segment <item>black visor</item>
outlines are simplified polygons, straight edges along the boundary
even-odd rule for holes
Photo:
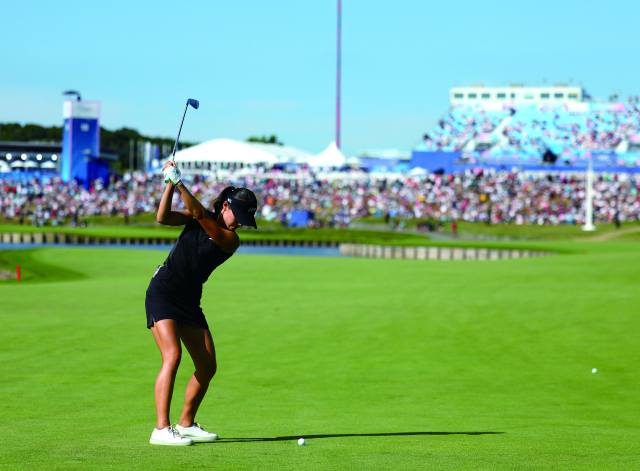
[[[255,218],[256,207],[252,207],[252,205],[244,201],[233,198],[231,195],[227,200],[228,204],[231,209],[234,216],[239,223],[246,226],[251,226],[257,229]]]

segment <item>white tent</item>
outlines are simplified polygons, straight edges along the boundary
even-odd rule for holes
[[[40,166],[41,169],[56,169],[57,167],[56,163],[52,161],[44,161]]]
[[[416,167],[415,167],[409,171],[409,174],[413,176],[421,176],[428,175],[428,170],[418,166]]]
[[[0,173],[7,173],[11,172],[11,168],[6,162],[2,161],[0,161]]]
[[[208,170],[229,168],[231,166],[239,168],[249,165],[254,165],[263,164],[272,165],[278,162],[278,158],[274,154],[242,142],[229,139],[214,139],[182,150],[176,153],[175,162],[181,170],[194,171]]]
[[[270,143],[254,142],[246,142],[246,144],[254,148],[268,152],[274,155],[278,159],[278,163],[296,163],[301,160],[308,161],[312,155],[310,153],[294,147]]]
[[[335,142],[332,142],[324,151],[308,160],[308,165],[315,167],[341,167],[345,165],[347,161],[345,156],[337,146]]]

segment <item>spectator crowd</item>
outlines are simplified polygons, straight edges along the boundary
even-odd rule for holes
[[[575,111],[570,109],[565,105],[554,105],[514,107],[499,111],[489,111],[478,105],[474,106],[459,105],[452,108],[448,115],[440,121],[430,133],[425,136],[416,149],[428,151],[460,151],[471,139],[476,138],[483,142],[490,142],[497,153],[504,152],[541,155],[549,148],[558,151],[569,149],[575,152],[593,151],[602,152],[613,152],[621,142],[636,139],[640,134],[640,104],[634,103],[619,103],[614,106]],[[500,126],[499,132],[491,138],[489,134]]]
[[[502,147],[508,150],[519,150],[527,152],[544,152],[547,148],[560,146],[567,149],[609,152],[614,151],[621,141],[630,139],[640,133],[640,109],[637,104],[620,105],[620,109],[615,111],[607,110],[596,110],[581,112],[573,112],[562,110],[560,106],[550,106],[537,110],[516,112],[505,125],[502,134],[509,142]]]
[[[251,176],[231,174],[219,181],[213,177],[187,176],[190,191],[208,208],[212,208],[215,197],[228,185],[249,187],[258,195],[260,217],[267,220],[285,221],[288,214],[296,210],[315,212],[315,218],[331,225],[348,226],[352,220],[368,216],[403,219],[552,225],[584,223],[586,192],[584,174],[578,173],[553,174],[476,170],[468,170],[454,175],[405,176],[392,179],[378,179],[368,174],[345,174],[329,181],[312,174],[296,178],[286,174]],[[58,178],[33,179],[25,182],[0,180],[0,214],[7,219],[19,220],[25,224],[44,225],[78,224],[90,217],[99,215],[127,217],[156,211],[165,186],[160,175],[140,172],[111,177],[108,182],[97,180],[88,190],[74,183],[64,183]],[[594,218],[597,223],[637,220],[640,212],[640,174],[597,174],[594,183]],[[174,197],[174,208],[185,209],[179,197]]]
[[[430,133],[425,135],[421,146],[421,150],[433,151],[457,151],[462,150],[463,146],[471,139],[481,134],[487,134],[493,131],[500,122],[509,115],[509,111],[488,111],[480,107],[455,106],[446,117],[439,121],[437,125]]]

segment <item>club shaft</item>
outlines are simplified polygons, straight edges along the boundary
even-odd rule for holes
[[[184,121],[184,120],[189,105],[188,102],[185,108],[179,130],[177,138],[173,149],[171,161],[173,162],[175,160],[175,156],[177,149],[178,144],[182,126]]]

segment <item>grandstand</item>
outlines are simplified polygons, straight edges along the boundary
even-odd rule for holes
[[[61,143],[38,143],[26,142],[0,141],[0,173],[8,173],[21,170],[34,170],[44,172],[59,172],[59,162],[58,156],[61,154]]]
[[[499,89],[480,88],[487,91],[481,94],[475,88],[451,90],[451,110],[413,149],[411,168],[420,167],[449,173],[471,167],[518,168],[525,170],[585,170],[591,158],[595,171],[626,172],[640,172],[640,105],[633,99],[629,103],[585,101],[581,98],[589,95],[565,87],[536,89],[529,87],[517,95],[510,89]]]
[[[62,142],[18,141],[0,141],[0,172],[2,178],[21,179],[29,179],[34,177],[60,175],[62,148]],[[118,155],[111,153],[113,149],[106,149],[101,151],[100,159],[111,164],[113,170],[117,168]]]

